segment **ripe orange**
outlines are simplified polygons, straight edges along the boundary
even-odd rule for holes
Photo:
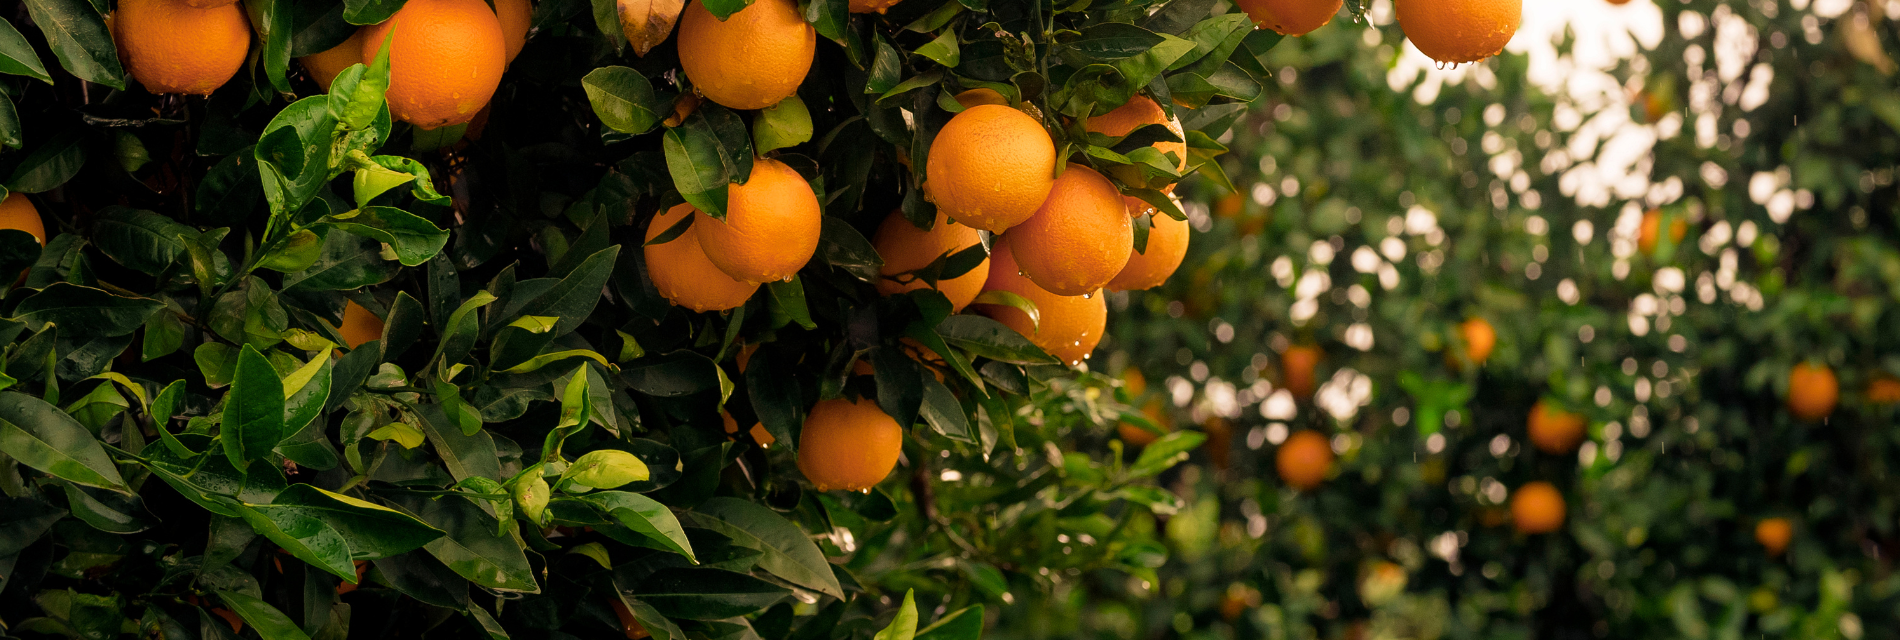
[[[1140,426],[1122,421],[1118,426],[1118,436],[1128,445],[1138,447],[1145,446],[1159,439],[1158,435]],[[1164,411],[1161,401],[1157,398],[1147,403],[1142,409],[1142,414],[1151,421],[1164,432],[1171,431],[1171,425]]]
[[[1156,142],[1151,146],[1165,154],[1173,153],[1177,161],[1178,171],[1185,172],[1187,164],[1187,148],[1184,139],[1185,133],[1178,118],[1170,118],[1154,100],[1144,95],[1137,95],[1121,106],[1105,114],[1090,118],[1087,123],[1087,130],[1115,137],[1125,136],[1142,126],[1153,124],[1162,124],[1177,137],[1182,138],[1183,142]],[[1171,192],[1174,186],[1170,185],[1165,191]]]
[[[810,260],[818,244],[822,221],[820,206],[810,184],[794,169],[776,160],[756,157],[748,182],[729,186],[726,216],[723,222],[699,211],[694,227],[707,256],[722,271],[736,280],[759,283],[789,279]]]
[[[1004,291],[1016,294],[1035,304],[1039,312],[1040,324],[1033,323],[1025,313],[1013,307],[1001,305],[974,304],[976,310],[1012,328],[1051,355],[1072,366],[1077,365],[1093,351],[1105,333],[1107,312],[1105,299],[1102,295],[1062,296],[1046,291],[1021,274],[1017,261],[1010,251],[1010,239],[1005,235],[993,243],[989,275],[983,291]]]
[[[886,12],[901,0],[850,0],[849,5],[849,9],[851,13],[875,13],[882,14]]]
[[[357,29],[347,40],[330,49],[297,59],[305,70],[320,87],[327,92],[337,75],[350,66],[363,62],[362,52],[363,48],[362,41],[367,29]]]
[[[36,208],[25,194],[15,191],[8,194],[0,203],[0,229],[8,229],[24,231],[33,235],[40,245],[44,246],[47,238],[43,222]]]
[[[1548,454],[1561,455],[1574,451],[1583,440],[1585,433],[1585,418],[1581,415],[1568,412],[1546,400],[1540,400],[1533,407],[1529,415],[1527,426],[1528,438],[1536,448]]]
[[[750,437],[762,447],[769,447],[776,442],[776,438],[759,423],[755,423],[747,432]],[[738,425],[735,419],[728,413],[722,411],[721,415],[726,434],[735,436],[738,432]]]
[[[979,229],[1000,233],[1034,216],[1053,190],[1057,158],[1052,140],[1037,119],[1005,105],[978,104],[956,115],[941,129],[930,147],[926,170],[928,194],[939,210],[961,223]]]
[[[1531,534],[1551,533],[1560,529],[1566,518],[1565,500],[1559,491],[1548,482],[1534,481],[1522,485],[1510,499],[1510,512],[1516,528],[1520,533]]]
[[[1151,226],[1144,252],[1132,252],[1125,266],[1108,284],[1107,288],[1120,291],[1150,289],[1164,284],[1184,260],[1191,233],[1186,220],[1178,220],[1157,211],[1150,205],[1135,198],[1126,198],[1127,206],[1131,212],[1150,212]]]
[[[1213,212],[1217,218],[1237,218],[1245,212],[1245,198],[1238,192],[1233,192],[1219,199],[1215,204]]]
[[[1402,31],[1422,53],[1439,62],[1457,64],[1479,61],[1499,53],[1515,34],[1521,21],[1522,0],[1395,0],[1397,18]]]
[[[738,281],[721,272],[709,259],[701,246],[701,233],[706,225],[696,219],[694,224],[672,241],[645,246],[643,250],[649,277],[661,294],[674,304],[700,312],[728,310],[743,305],[758,288],[758,284]],[[648,227],[645,239],[650,241],[697,210],[686,204],[680,204],[655,217]]]
[[[1459,332],[1465,346],[1465,355],[1473,364],[1482,365],[1492,353],[1496,345],[1497,337],[1495,329],[1488,321],[1478,317],[1472,317],[1459,325]]]
[[[1296,345],[1288,347],[1281,355],[1283,386],[1298,398],[1312,397],[1317,385],[1316,367],[1324,356],[1324,352],[1316,346],[1304,346]]]
[[[1008,106],[1009,102],[1007,98],[997,91],[986,88],[978,88],[964,91],[953,97],[964,109],[984,104],[991,105]]]
[[[816,32],[802,17],[794,0],[759,0],[721,21],[699,2],[689,3],[681,17],[677,45],[682,68],[697,90],[707,98],[729,108],[746,110],[767,108],[794,94],[811,67],[816,45]]]
[[[1813,422],[1825,419],[1832,413],[1839,399],[1839,386],[1837,378],[1830,368],[1823,364],[1812,364],[1805,362],[1794,365],[1790,371],[1787,404],[1790,413],[1800,420]]]
[[[1327,437],[1318,431],[1304,430],[1293,434],[1276,450],[1276,468],[1280,477],[1288,486],[1301,491],[1310,491],[1320,486],[1330,471],[1334,460],[1334,455]]]
[[[1644,253],[1653,253],[1661,237],[1662,212],[1658,210],[1649,210],[1643,216],[1639,232],[1638,243],[1639,250]],[[1686,235],[1687,229],[1687,222],[1679,217],[1672,219],[1669,229],[1669,234],[1672,243],[1680,243]]]
[[[956,254],[981,243],[978,230],[950,221],[940,210],[932,229],[926,232],[913,225],[899,212],[893,212],[881,223],[872,243],[885,262],[880,272],[884,276],[875,285],[882,295],[895,295],[919,288],[935,288],[949,299],[953,312],[960,311],[978,295],[988,277],[988,258],[961,276],[939,280],[934,287],[909,273],[926,267],[942,257]]]
[[[1053,190],[1036,214],[1009,231],[1017,261],[1029,279],[1051,293],[1068,296],[1082,295],[1100,289],[1114,279],[1128,263],[1132,251],[1133,229],[1125,200],[1109,180],[1093,170],[1079,164],[1070,166],[1055,182]]]
[[[836,399],[817,402],[806,418],[800,438],[797,465],[819,491],[843,490],[852,491],[867,489],[881,482],[893,469],[899,457],[903,436],[903,429],[871,399],[846,400]]]
[[[1234,583],[1223,595],[1219,604],[1219,612],[1222,618],[1230,623],[1235,621],[1248,610],[1261,605],[1261,595],[1259,591],[1245,585]]]
[[[1138,368],[1130,366],[1122,373],[1122,379],[1125,396],[1132,402],[1140,399],[1147,392],[1147,383],[1144,375]]]
[[[530,0],[494,0],[493,6],[503,33],[505,50],[505,63],[511,63],[524,47],[527,34],[530,29],[533,7]]]
[[[1343,4],[1343,0],[1238,0],[1237,4],[1257,25],[1288,36],[1302,36],[1326,24],[1337,14]]]
[[[111,23],[111,30],[126,71],[152,93],[208,95],[228,81],[245,61],[251,40],[251,30],[243,7],[229,3],[209,8],[195,8],[181,0],[124,0],[118,4]]]
[[[1786,549],[1793,537],[1793,524],[1788,518],[1774,517],[1760,520],[1755,529],[1755,538],[1765,549],[1769,556],[1774,557],[1781,555]]]
[[[384,321],[369,310],[352,301],[347,303],[337,330],[347,346],[353,349],[371,341],[381,339],[384,329]]]
[[[1887,405],[1900,403],[1900,380],[1890,376],[1880,376],[1869,382],[1866,392],[1867,401],[1877,405]]]
[[[486,104],[496,90],[506,63],[505,41],[498,17],[483,0],[411,0],[387,21],[368,29],[363,41],[362,60],[374,60],[388,33],[396,31],[390,46],[390,84],[385,95],[393,117],[429,130],[468,122]]]

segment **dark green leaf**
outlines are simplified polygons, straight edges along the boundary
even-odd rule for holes
[[[0,73],[24,76],[34,78],[51,85],[53,82],[37,53],[32,46],[10,21],[0,19]]]
[[[87,157],[83,130],[75,128],[63,132],[47,141],[22,160],[5,183],[8,190],[26,193],[39,193],[52,190],[66,183],[84,166]],[[59,2],[78,0],[45,0]]]
[[[418,513],[422,520],[447,534],[428,543],[425,549],[457,574],[478,585],[501,591],[539,593],[540,587],[521,547],[510,537],[496,537],[497,520],[467,500],[455,496],[425,501]]]
[[[15,310],[15,319],[26,323],[36,333],[50,323],[60,326],[63,334],[71,336],[117,337],[133,332],[164,305],[153,299],[121,297],[99,289],[61,282],[53,284],[22,301]]]
[[[694,620],[716,620],[748,615],[762,611],[790,595],[790,590],[748,575],[719,569],[664,568],[643,579],[630,582],[627,594],[649,604],[666,617]]]
[[[403,266],[420,266],[441,251],[448,241],[449,233],[423,217],[392,207],[373,206],[360,209],[353,213],[332,217],[334,226],[346,232],[374,239],[391,245]]]
[[[828,264],[837,267],[866,282],[876,282],[881,276],[879,271],[883,264],[883,260],[869,241],[845,220],[830,216],[823,216],[818,256]]]
[[[582,498],[622,525],[646,538],[660,548],[685,556],[688,560],[697,563],[692,547],[676,517],[665,505],[639,494],[622,491],[602,491],[588,494]]]
[[[627,134],[640,134],[651,130],[669,109],[655,97],[650,81],[637,71],[623,66],[608,66],[593,70],[583,78],[582,85],[596,114],[608,128]]]
[[[91,432],[70,416],[56,407],[36,398],[14,392],[0,392],[0,451],[28,466],[77,484],[123,492],[128,491],[118,470]]]
[[[244,345],[237,355],[232,386],[226,397],[222,417],[220,438],[226,454],[233,466],[242,469],[268,455],[285,436],[285,396],[283,384],[276,371],[265,357],[250,345]]]
[[[917,632],[913,640],[979,640],[983,629],[984,619],[984,606],[980,603],[944,615],[931,625]]]
[[[696,208],[718,219],[724,219],[727,196],[727,184],[731,177],[717,139],[709,130],[693,126],[690,119],[687,125],[667,129],[664,135],[663,144],[667,166],[675,186],[685,200]]]
[[[662,397],[682,396],[718,388],[719,382],[716,366],[708,357],[692,351],[677,351],[672,353],[638,359],[623,369],[622,376],[630,387],[644,394]]]
[[[1056,364],[1057,360],[1040,349],[1019,333],[996,321],[982,316],[970,315],[954,315],[941,322],[936,330],[949,343],[982,357],[1017,364]]]
[[[62,66],[81,79],[121,90],[125,89],[124,74],[113,38],[106,28],[100,10],[87,0],[27,0],[25,4],[33,22],[39,26]]]
[[[309,636],[287,616],[277,609],[262,600],[247,594],[235,591],[219,591],[218,596],[226,606],[236,613],[265,640],[309,640]]]
[[[94,228],[92,239],[102,252],[126,267],[151,275],[157,275],[185,255],[185,238],[195,238],[198,232],[194,229],[152,212],[121,207],[110,207],[101,212],[101,218]]]
[[[343,17],[348,23],[356,25],[374,25],[382,23],[404,6],[406,0],[345,0]]]
[[[693,520],[700,525],[732,538],[736,544],[764,552],[757,566],[797,585],[835,597],[844,598],[843,591],[830,565],[809,535],[795,524],[769,509],[756,503],[732,498],[716,497],[704,502],[693,511]]]

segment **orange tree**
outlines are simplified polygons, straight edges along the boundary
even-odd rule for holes
[[[1102,434],[1127,412],[1084,362],[1104,334],[1105,286],[1141,255],[1127,286],[1161,283],[1185,251],[1184,211],[1166,194],[1187,173],[1224,185],[1217,141],[1263,89],[1262,55],[1280,39],[1206,0],[1018,1],[562,0],[25,0],[0,22],[3,313],[0,317],[0,636],[93,638],[598,637],[976,637],[992,607],[1092,570],[1149,577],[1163,560],[1152,519],[1181,505],[1152,481],[1204,438],[1191,432],[1162,437],[1139,454],[1075,445],[1079,434]]]
[[[1537,66],[1568,55],[1562,45],[1542,59],[1510,53],[1456,75],[1421,76],[1401,35],[1408,17],[1402,0],[1396,13],[1374,8],[1370,26],[1339,21],[1274,48],[1265,65],[1283,72],[1235,128],[1226,168],[1243,196],[1183,184],[1195,238],[1181,272],[1157,291],[1113,297],[1107,370],[1137,369],[1163,421],[1207,433],[1214,443],[1165,480],[1188,504],[1163,527],[1171,559],[1152,586],[1111,574],[1061,597],[1095,601],[1079,616],[1050,615],[1047,626],[1129,637],[1523,638],[1896,638],[1896,458],[1894,381],[1900,374],[1900,230],[1895,221],[1895,33],[1881,3],[1585,2],[1570,10],[1582,20],[1637,14],[1659,27],[1599,81],[1591,66],[1560,67],[1581,77],[1532,82]],[[1601,33],[1579,24],[1571,41],[1580,52]],[[1313,453],[1311,432],[1326,436],[1337,459]]]

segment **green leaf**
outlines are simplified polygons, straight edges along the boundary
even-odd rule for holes
[[[922,402],[919,412],[920,416],[938,433],[954,440],[973,443],[969,422],[960,402],[947,386],[927,370],[919,371],[922,384]]]
[[[1028,339],[1007,326],[983,316],[959,314],[947,317],[935,330],[949,343],[978,356],[1015,364],[1055,364],[1059,361],[1031,343]]]
[[[980,640],[984,618],[984,606],[980,603],[944,615],[931,625],[917,632],[913,640]]]
[[[0,147],[22,148],[24,141],[24,133],[19,120],[17,109],[10,98],[0,97]]]
[[[121,297],[99,289],[63,282],[51,285],[22,301],[15,309],[15,319],[25,323],[34,332],[42,330],[49,324],[60,326],[63,335],[74,336],[119,337],[135,331],[163,306],[159,301],[146,298]]]
[[[621,66],[607,66],[592,70],[582,80],[582,85],[595,113],[608,128],[630,136],[648,132],[661,121],[661,115],[668,112],[666,105],[656,98],[650,81],[636,70]]]
[[[374,25],[382,23],[404,6],[406,0],[345,0],[343,17],[349,24],[360,25]]]
[[[348,545],[351,558],[359,560],[389,557],[417,549],[445,534],[441,531],[400,511],[322,489],[308,484],[295,484],[279,493],[269,505],[249,504],[248,508],[264,514],[274,522],[285,522],[292,519],[284,514],[294,514],[319,520],[338,532]],[[354,573],[343,578],[354,583]]]
[[[428,220],[403,210],[392,207],[372,206],[334,217],[331,224],[346,232],[380,241],[391,246],[403,265],[412,267],[421,265],[440,252],[447,242],[449,233]]]
[[[511,537],[495,536],[498,521],[468,500],[456,496],[424,501],[418,513],[422,520],[447,534],[428,543],[424,548],[458,575],[476,584],[500,591],[538,593],[540,588],[521,546]]]
[[[602,297],[602,292],[611,277],[620,246],[613,245],[592,254],[565,277],[539,295],[527,300],[512,300],[499,318],[505,319],[528,315],[558,317],[562,320],[547,335],[555,337],[564,336],[578,327],[590,316]]]
[[[813,129],[810,113],[803,101],[795,95],[786,98],[777,104],[760,111],[754,121],[752,130],[754,151],[759,154],[804,143],[812,139]]]
[[[285,291],[322,291],[353,290],[387,281],[393,278],[398,270],[396,263],[384,260],[378,253],[379,242],[368,238],[346,233],[328,233],[323,239],[320,253],[316,261],[303,270],[286,276],[283,281]]]
[[[127,267],[149,275],[157,275],[186,255],[185,246],[187,240],[199,235],[196,229],[178,223],[167,217],[148,211],[114,206],[103,210],[91,236],[94,244],[109,257]]]
[[[473,312],[498,300],[493,294],[485,291],[478,291],[449,314],[448,320],[439,327],[442,332],[436,351],[431,361],[441,360],[445,364],[452,364],[460,361],[466,357],[480,333],[479,317]]]
[[[711,0],[702,2],[706,9],[722,22],[726,20],[732,15],[744,9],[752,4],[752,0]]]
[[[379,440],[395,441],[406,449],[413,449],[425,443],[425,435],[419,430],[414,427],[402,422],[393,422],[367,433],[367,437]]]
[[[52,85],[53,81],[32,46],[10,21],[0,18],[0,73],[30,77]]]
[[[389,83],[389,51],[386,46],[379,49],[378,56],[368,64],[357,63],[340,72],[331,85],[327,106],[331,117],[347,130],[364,130],[372,126],[379,115],[387,110],[385,98]],[[386,38],[386,42],[394,37],[395,30],[391,29]]]
[[[691,562],[698,563],[691,544],[680,523],[670,509],[660,503],[640,494],[621,491],[602,491],[589,494],[581,498],[622,525],[656,544],[658,548],[682,555]]]
[[[283,380],[285,410],[283,429],[285,433],[294,433],[302,430],[316,420],[327,405],[331,392],[333,368],[332,359],[325,353],[320,352],[308,363]]]
[[[5,183],[8,190],[26,193],[41,193],[60,187],[78,173],[85,163],[87,158],[83,129],[73,128],[65,131],[47,141],[23,159]]]
[[[291,94],[291,87],[287,77],[293,34],[291,0],[243,0],[243,5],[249,18],[249,22],[262,45],[259,55],[259,62],[271,86],[282,94]]]
[[[637,360],[622,370],[622,378],[631,388],[644,394],[660,397],[677,397],[710,390],[719,387],[717,367],[709,358],[696,352],[683,350],[656,356],[651,356]]]
[[[457,429],[437,405],[417,407],[416,415],[421,418],[419,425],[449,472],[458,482],[477,477],[502,479],[500,462],[493,437],[485,431],[466,434]]]
[[[252,152],[263,187],[265,198],[274,216],[284,220],[312,199],[333,174],[330,167],[333,142],[338,122],[329,113],[328,96],[320,95],[305,98],[289,105],[272,118]]]
[[[1203,433],[1183,430],[1170,433],[1161,437],[1144,448],[1141,454],[1128,469],[1129,477],[1140,478],[1156,475],[1185,460],[1188,452],[1200,446],[1208,437]]]
[[[563,482],[570,482],[581,487],[599,489],[614,489],[633,482],[646,480],[651,476],[647,465],[631,453],[610,449],[589,452],[570,464],[560,477]],[[563,424],[569,419],[564,416]]]
[[[871,94],[883,94],[894,88],[901,79],[903,57],[884,37],[878,36],[876,40],[875,55],[867,77],[864,93]]]
[[[37,398],[14,392],[0,392],[0,452],[28,466],[73,483],[123,492],[129,491],[117,468],[90,431],[65,412]]]
[[[286,435],[284,387],[271,363],[251,345],[244,345],[237,355],[232,386],[226,397],[222,417],[220,439],[233,466],[244,470],[252,461],[264,459]]]
[[[270,509],[268,504],[232,504],[231,508],[254,530],[296,558],[348,581],[355,579],[351,550],[340,532],[320,518],[296,509]]]
[[[701,211],[723,221],[727,202],[727,186],[730,176],[720,145],[716,137],[709,131],[693,126],[691,119],[687,125],[666,129],[662,142],[667,166],[675,187],[686,201]]]
[[[626,594],[647,603],[666,617],[693,620],[717,620],[749,615],[761,612],[792,594],[790,590],[749,575],[720,569],[704,568],[665,568],[642,579],[622,581],[617,575],[616,585],[631,585]]]
[[[227,607],[237,614],[265,640],[309,640],[309,636],[287,616],[277,609],[260,599],[238,591],[221,591],[216,593]]]
[[[914,589],[907,591],[898,611],[891,623],[885,628],[874,635],[873,640],[911,640],[915,637],[918,620],[918,614],[916,607]]]
[[[957,34],[954,29],[946,29],[937,38],[917,49],[914,53],[925,57],[947,68],[954,68],[958,66],[961,57]]]
[[[880,270],[884,262],[869,240],[843,219],[828,215],[823,216],[819,246],[817,250],[818,257],[828,264],[837,267],[866,282],[875,282],[881,277]]]
[[[844,598],[843,590],[829,563],[808,534],[784,517],[756,503],[732,498],[716,497],[706,501],[694,510],[693,518],[696,523],[732,538],[735,544],[764,552],[757,566],[797,585],[835,597]]]
[[[80,79],[121,90],[125,89],[124,74],[113,38],[106,28],[101,12],[94,4],[85,0],[26,0],[25,5],[33,22],[39,26],[62,66]]]
[[[1131,24],[1116,22],[1104,22],[1083,28],[1074,39],[1063,42],[1061,53],[1076,60],[1076,66],[1084,66],[1090,63],[1120,60],[1140,55],[1163,43],[1163,36]],[[1107,105],[1112,109],[1115,105]]]

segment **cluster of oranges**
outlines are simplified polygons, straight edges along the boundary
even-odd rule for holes
[[[499,85],[503,70],[525,44],[531,11],[529,0],[496,0],[492,6],[483,0],[412,0],[381,24],[362,27],[339,45],[299,61],[325,91],[337,74],[352,64],[374,60],[387,39],[390,46],[390,82],[386,96],[393,117],[426,129],[469,123],[485,107]],[[246,60],[251,40],[251,29],[244,10],[233,0],[129,0],[119,3],[110,23],[121,58],[131,76],[153,93],[208,95],[229,81]]]
[[[1442,63],[1457,64],[1476,62],[1497,54],[1514,36],[1521,22],[1522,0],[1396,0],[1395,7],[1398,22],[1407,37],[1422,53]],[[1238,0],[1237,4],[1259,26],[1289,36],[1304,35],[1330,22],[1343,6],[1343,0]]]

